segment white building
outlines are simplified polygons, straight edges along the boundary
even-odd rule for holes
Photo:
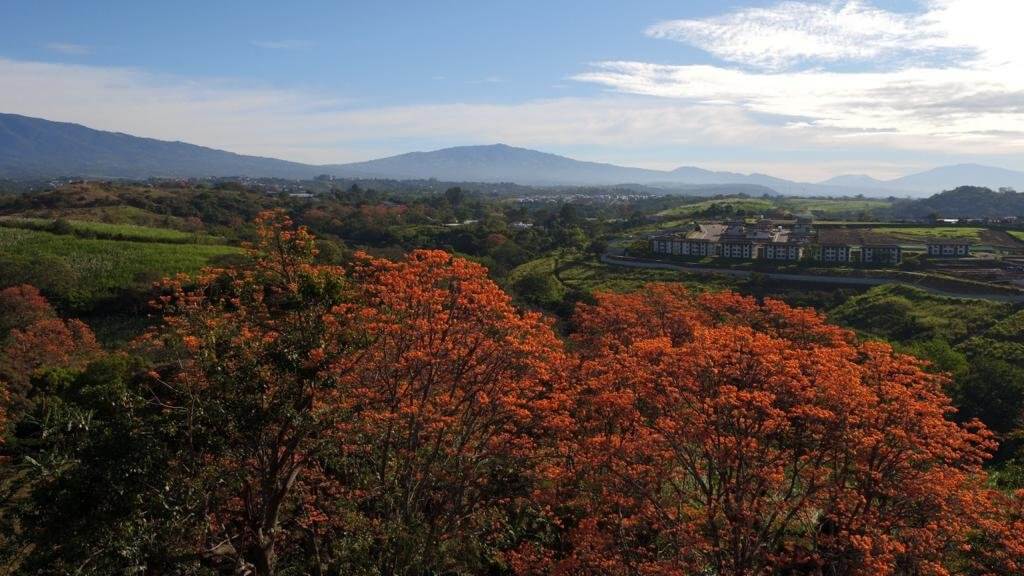
[[[927,253],[928,257],[938,257],[942,258],[957,257],[966,257],[970,255],[970,242],[959,240],[938,240],[926,243]]]
[[[846,244],[823,244],[820,249],[820,260],[824,262],[841,262],[846,263],[851,261],[851,246]]]
[[[900,245],[885,244],[887,245],[866,245],[862,246],[862,262],[872,264],[899,264],[902,260],[902,251]]]

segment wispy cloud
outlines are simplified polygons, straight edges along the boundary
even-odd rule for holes
[[[934,25],[930,13],[916,14],[895,13],[880,9],[858,0],[820,4],[786,1],[774,6],[743,9],[722,16],[698,20],[673,20],[657,23],[645,31],[649,36],[674,40],[698,47],[723,60],[770,70],[781,70],[795,65],[853,61],[873,64],[931,56],[944,51],[970,47],[957,45]]]
[[[316,46],[312,41],[293,39],[285,39],[283,40],[254,40],[250,43],[256,47],[273,50],[308,50]]]
[[[46,43],[45,47],[50,51],[65,55],[74,56],[81,56],[90,54],[93,52],[93,48],[87,45],[81,44],[58,42]]]

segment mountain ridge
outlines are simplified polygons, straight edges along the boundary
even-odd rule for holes
[[[273,177],[300,179],[325,174],[337,177],[448,180],[452,181],[509,182],[525,185],[608,185],[631,184],[668,188],[692,185],[742,184],[766,187],[784,195],[925,195],[967,184],[996,188],[1008,186],[1024,189],[1024,172],[974,164],[943,166],[891,180],[880,180],[864,175],[840,175],[818,183],[792,181],[764,174],[715,171],[684,165],[671,170],[658,170],[579,160],[555,154],[503,144],[457,146],[429,151],[410,152],[367,161],[337,164],[314,165],[265,157],[244,155],[178,141],[167,141],[89,128],[78,124],[0,113],[0,179],[37,179],[62,177],[112,178],[187,177]]]

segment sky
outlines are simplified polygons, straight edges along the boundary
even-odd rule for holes
[[[483,0],[283,2],[261,0],[202,2],[3,0],[4,34],[0,36],[0,110],[144,136],[310,163],[341,163],[441,147],[502,142],[588,160],[664,169],[687,165],[817,181],[842,173],[889,178],[945,164],[973,162],[1024,170],[1024,50],[1019,39],[1024,7],[1020,0],[911,0],[741,1]]]

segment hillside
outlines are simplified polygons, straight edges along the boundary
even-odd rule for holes
[[[664,172],[599,163],[580,161],[552,154],[500,144],[479,146],[462,146],[427,152],[413,152],[371,161],[325,167],[333,174],[407,178],[433,178],[448,180],[506,181],[541,185],[583,183],[592,184],[647,183],[667,178]]]
[[[935,215],[946,218],[996,218],[1010,216],[1024,216],[1024,193],[1009,191],[1003,192],[981,187],[964,186],[946,191],[924,199],[901,204],[894,209],[896,217],[921,218]]]
[[[451,147],[432,151],[413,152],[361,162],[318,166],[264,157],[248,156],[181,142],[172,142],[92,129],[84,126],[11,114],[0,114],[0,179],[19,180],[67,177],[102,178],[272,177],[292,179],[307,179],[322,174],[345,178],[378,179],[432,179],[457,182],[506,183],[534,186],[645,185],[663,190],[686,193],[684,187],[732,185],[757,187],[760,193],[811,196],[849,196],[861,194],[878,197],[928,194],[963,184],[997,187],[1012,186],[1024,189],[1024,173],[977,165],[947,166],[885,182],[864,176],[840,176],[818,183],[792,181],[765,174],[715,171],[685,165],[672,170],[657,170],[578,160],[554,154],[502,144]]]
[[[0,114],[0,177],[12,179],[46,178],[66,176],[100,178],[195,177],[210,176],[231,176],[307,178],[320,173],[315,167],[276,159],[241,155],[181,142],[170,142],[92,129],[76,124],[56,122],[10,114]]]

